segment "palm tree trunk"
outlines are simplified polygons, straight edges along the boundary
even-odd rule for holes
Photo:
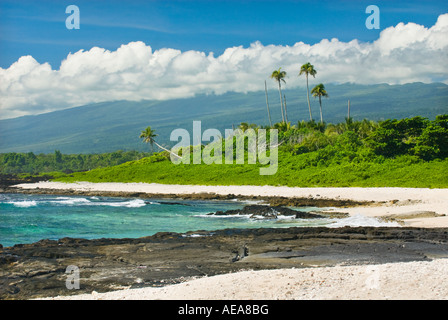
[[[283,100],[282,96],[281,87],[280,81],[278,81],[279,89],[279,91],[281,106],[282,122],[285,122],[284,114],[283,109]]]
[[[268,100],[267,86],[266,81],[265,79],[265,91],[266,99],[267,109],[269,121],[270,127],[272,127],[271,117],[270,112]]]
[[[307,98],[309,109],[310,117],[310,121],[314,120],[312,118],[311,108],[310,106],[309,91],[308,78],[308,74],[306,74],[307,86]]]
[[[286,122],[288,122],[287,113],[286,97],[284,94],[284,104],[285,114],[285,118]]]
[[[323,124],[323,118],[322,109],[321,96],[319,96],[320,111],[320,114],[321,124]]]
[[[348,100],[348,117],[350,120],[350,100]]]
[[[183,158],[178,155],[172,152],[172,151],[165,148],[160,145],[155,141],[153,139],[153,141],[159,148],[164,150],[165,151],[166,151],[175,156],[179,158]]]

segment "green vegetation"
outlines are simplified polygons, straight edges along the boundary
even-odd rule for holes
[[[274,125],[279,131],[279,141],[283,141],[278,151],[278,172],[271,176],[258,175],[260,164],[244,164],[240,165],[175,164],[171,163],[169,153],[164,151],[139,160],[129,162],[116,166],[75,173],[56,179],[60,181],[122,182],[137,182],[181,184],[228,185],[278,185],[308,187],[415,187],[444,188],[448,187],[448,115],[438,115],[434,121],[419,117],[377,122],[367,120],[354,121],[350,118],[340,124],[329,124],[303,121],[291,126],[291,123],[278,123]],[[257,126],[241,123],[242,128],[252,127],[258,130]]]
[[[85,171],[97,168],[112,166],[135,160],[141,159],[150,155],[150,153],[139,152],[135,151],[118,151],[109,153],[97,154],[83,154],[63,155],[58,149],[52,154],[40,154],[36,155],[32,152],[26,153],[8,153],[0,154],[0,174],[12,174],[25,173],[38,175],[40,173],[51,173],[52,176],[55,176],[57,172],[71,173],[77,171]]]
[[[255,123],[259,125],[272,125],[282,121],[277,82],[269,78],[270,69],[266,74],[266,90],[250,91],[254,84],[250,84],[247,93],[237,93],[231,92],[220,95],[209,94],[199,95],[191,98],[156,101],[115,101],[99,103],[32,116],[0,120],[0,153],[16,152],[53,153],[58,149],[64,154],[82,154],[137,150],[146,152],[150,149],[143,143],[136,133],[150,125],[157,131],[156,141],[169,149],[175,144],[170,141],[170,133],[175,128],[191,129],[193,120],[201,120],[204,128],[215,128],[223,132],[228,128],[236,127],[240,122]],[[318,71],[316,78],[309,77],[309,90],[322,81],[331,98],[322,100],[323,120],[328,123],[342,123],[347,115],[347,104],[350,99],[350,116],[357,120],[367,119],[378,121],[388,119],[412,118],[419,115],[433,120],[436,115],[447,113],[448,85],[441,83],[412,83],[400,85],[377,84],[371,85],[327,83],[320,79]],[[292,125],[302,120],[311,120],[307,99],[306,79],[304,73],[299,77],[301,88],[292,87],[292,80],[298,76],[290,70],[286,79],[287,85],[281,84],[282,93],[287,99],[287,116]],[[313,117],[318,122],[319,100],[310,97],[310,101]],[[270,114],[266,111],[269,104]],[[258,85],[263,85],[263,78]]]
[[[320,122],[313,121],[309,87],[309,76],[316,77],[317,71],[310,62],[302,65],[298,76],[305,75],[308,110],[302,107],[300,97],[293,98],[291,112],[290,119],[310,118],[309,122],[302,121],[292,124],[288,119],[286,96],[281,89],[288,73],[280,68],[269,75],[277,83],[280,101],[280,112],[273,115],[282,120],[272,125],[267,86],[265,80],[265,94],[269,126],[259,126],[253,123],[266,123],[259,111],[258,95],[254,93],[242,95],[226,94],[221,97],[198,96],[193,99],[182,99],[165,102],[148,101],[139,103],[119,102],[96,104],[30,118],[25,117],[3,121],[0,130],[5,150],[38,150],[60,145],[84,152],[88,150],[110,151],[112,146],[117,143],[136,150],[142,148],[133,132],[146,119],[151,119],[152,125],[141,131],[139,138],[150,144],[152,152],[155,145],[164,151],[157,153],[146,153],[134,151],[97,154],[78,154],[64,155],[57,149],[54,154],[14,153],[0,154],[0,174],[7,175],[22,174],[43,175],[50,172],[56,180],[66,181],[117,182],[143,182],[176,184],[237,185],[279,185],[309,187],[318,186],[345,186],[448,187],[448,115],[439,115],[433,120],[419,116],[375,122],[371,120],[354,121],[350,116],[350,98],[356,99],[357,115],[370,116],[375,109],[373,119],[382,119],[390,114],[392,100],[401,108],[401,115],[430,114],[415,111],[422,107],[420,101],[430,104],[433,117],[441,110],[446,111],[447,86],[443,84],[422,85],[417,83],[398,86],[379,85],[366,87],[349,84],[329,87],[337,107],[326,108],[326,119],[342,119],[341,114],[348,114],[344,122],[336,124],[323,122],[322,97],[329,97],[323,83],[314,86],[310,93],[319,100]],[[167,145],[168,130],[181,127],[186,128],[199,117],[206,127],[223,130],[234,126],[234,119],[247,119],[237,127],[250,135],[260,129],[278,129],[278,169],[274,175],[260,175],[260,163],[254,164],[256,156],[254,139],[245,143],[245,135],[231,138],[241,146],[245,145],[245,164],[228,165],[224,155],[225,141],[213,141],[216,145],[190,147],[190,160],[188,156],[188,145],[181,148],[182,157],[155,141],[156,136],[166,137],[160,143]],[[272,145],[261,152],[266,145],[263,141],[258,149],[259,161],[271,166],[266,160],[272,153]],[[234,142],[233,160],[240,164],[243,160],[241,151],[237,156]],[[172,163],[173,156],[183,160],[181,164]],[[221,160],[223,165],[209,159]],[[369,94],[374,100],[365,100]],[[249,154],[254,162],[248,163]],[[277,145],[277,138],[274,134],[273,140]],[[32,127],[40,130],[28,131]],[[345,113],[346,100],[349,104]],[[159,135],[151,128],[157,128]],[[231,150],[228,155],[232,159]]]

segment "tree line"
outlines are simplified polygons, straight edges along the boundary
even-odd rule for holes
[[[399,119],[390,119],[379,122],[365,119],[361,121],[355,121],[351,118],[346,118],[345,122],[336,124],[311,121],[299,121],[293,125],[289,122],[282,122],[276,123],[272,126],[261,126],[252,123],[242,122],[237,128],[244,132],[249,129],[257,130],[274,128],[278,130],[279,150],[289,153],[293,156],[303,154],[313,154],[315,165],[319,162],[324,163],[332,163],[338,159],[346,159],[343,161],[352,161],[381,162],[385,159],[403,156],[411,157],[414,161],[430,161],[438,159],[442,160],[448,158],[448,114],[439,115],[433,120],[418,116],[411,118]],[[156,143],[154,139],[157,135],[154,129],[148,127],[139,135],[148,143]],[[164,151],[153,156],[155,162],[169,159],[170,150],[163,148]]]
[[[272,127],[278,129],[278,139],[281,144],[279,148],[283,151],[288,152],[292,155],[311,154],[317,150],[315,162],[331,160],[346,156],[356,159],[362,158],[367,161],[381,161],[381,159],[409,156],[425,161],[448,158],[448,114],[438,116],[433,120],[418,116],[412,118],[398,119],[390,119],[378,122],[370,120],[355,121],[351,118],[347,118],[345,122],[336,124],[311,121],[299,121],[293,125],[289,122],[280,122],[270,126],[262,126],[242,122],[238,127],[243,131],[251,128],[256,131],[260,128],[268,129]],[[86,171],[97,168],[113,166],[151,156],[152,152],[120,151],[98,154],[63,154],[57,149],[54,153],[47,154],[21,153],[6,153],[0,154],[0,173],[4,174],[19,173],[27,173],[34,174],[58,171],[68,173],[79,171]],[[155,142],[155,130],[150,129],[142,132],[141,137],[147,143]],[[160,157],[160,160],[169,159],[169,150],[165,149],[166,156],[156,152],[152,157]]]
[[[438,159],[444,159],[448,157],[448,114],[436,116],[433,121],[420,116],[401,119],[389,119],[377,122],[370,120],[355,121],[351,118],[346,118],[345,122],[336,124],[311,121],[299,121],[295,126],[288,123],[276,123],[273,127],[279,130],[279,141],[283,142],[282,147],[294,154],[307,153],[324,149],[347,150],[361,152],[368,158],[392,158],[404,155],[414,156],[422,160],[427,161]],[[248,128],[258,128],[253,124],[242,123],[240,127],[243,131]]]
[[[52,172],[56,171],[68,173],[79,171],[86,171],[101,167],[107,167],[121,164],[129,161],[138,160],[151,155],[149,152],[127,151],[117,151],[108,153],[94,154],[62,154],[58,149],[54,153],[46,154],[34,154],[33,152],[23,153],[6,153],[0,154],[0,173],[6,174],[15,173],[25,173],[36,174],[44,172]]]

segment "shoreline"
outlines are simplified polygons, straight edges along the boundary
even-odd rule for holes
[[[36,243],[0,249],[0,299],[151,299],[215,299],[222,293],[221,299],[355,299],[359,298],[388,299],[416,298],[448,299],[448,285],[446,275],[448,268],[448,228],[352,227],[329,228],[321,227],[291,227],[286,228],[230,229],[181,234],[165,232],[137,239],[96,239],[92,240],[65,238],[58,240],[44,240]],[[77,291],[66,288],[67,266],[79,267],[80,287]],[[359,296],[366,283],[372,276],[380,281],[381,291],[377,292],[379,296]],[[403,280],[399,289],[392,281],[396,278]],[[327,288],[340,296],[325,296]],[[392,268],[382,271],[387,264]],[[402,278],[405,270],[408,277]]]
[[[32,244],[3,249],[4,259],[18,262],[29,276],[22,285],[14,278],[5,277],[5,297],[12,299],[22,291],[25,299],[86,299],[97,300],[140,299],[197,300],[220,299],[224,300],[259,299],[265,300],[320,299],[448,299],[448,283],[446,277],[448,266],[447,232],[448,228],[448,189],[404,188],[297,188],[262,186],[216,186],[170,185],[135,183],[74,183],[42,182],[17,185],[3,190],[12,192],[95,196],[180,198],[214,200],[260,200],[266,203],[288,206],[313,205],[324,207],[332,202],[333,211],[399,221],[403,227],[342,227],[331,229],[320,227],[305,228],[237,230],[227,229],[211,233],[203,231],[181,235],[167,232],[137,239],[107,239],[87,240],[77,239],[45,240]],[[69,292],[63,287],[66,279],[65,268],[67,264],[80,265],[83,284],[88,286],[81,292]],[[36,297],[25,293],[48,287],[48,280],[55,289]],[[3,267],[14,268],[4,274],[17,273],[14,266]],[[36,255],[42,265],[37,267]]]
[[[43,182],[19,184],[5,190],[27,193],[45,193],[71,195],[85,195],[150,198],[174,198],[209,200],[259,200],[271,205],[279,205],[296,207],[305,206],[334,207],[334,211],[346,213],[352,216],[359,214],[380,219],[398,221],[404,226],[430,228],[438,227],[443,228],[448,226],[448,189],[410,188],[366,188],[354,187],[324,188],[320,187],[312,188],[307,188],[276,186],[217,186],[193,185],[169,185],[150,183],[97,183],[83,182],[67,183],[46,181]]]

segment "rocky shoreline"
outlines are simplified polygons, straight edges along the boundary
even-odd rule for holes
[[[311,213],[295,210],[285,207],[280,206],[258,205],[247,205],[240,209],[231,210],[223,211],[218,211],[207,214],[210,215],[222,216],[235,215],[247,215],[251,218],[258,219],[276,219],[280,216],[290,217],[294,217],[296,219],[310,219],[323,218],[327,217],[316,213]]]
[[[107,292],[124,288],[154,287],[183,282],[196,277],[210,276],[245,270],[267,270],[285,268],[299,268],[323,266],[380,264],[392,262],[426,261],[448,257],[448,227],[443,225],[439,227],[356,227],[328,228],[323,227],[239,229],[231,229],[212,231],[193,231],[185,233],[161,233],[138,239],[100,239],[92,240],[64,238],[57,241],[47,240],[4,248],[0,247],[0,299],[28,299],[96,292]],[[194,187],[192,192],[175,194],[167,191],[172,189],[151,188],[152,192],[86,190],[66,188],[42,188],[40,184],[34,188],[18,188],[11,186],[2,186],[0,192],[9,193],[46,194],[76,196],[99,196],[149,199],[228,200],[257,201],[257,205],[249,205],[238,211],[219,212],[211,214],[249,214],[255,218],[276,218],[280,215],[292,215],[312,218],[322,214],[328,216],[329,212],[301,212],[286,207],[298,208],[307,206],[345,208],[340,211],[357,210],[361,209],[386,212],[401,202],[391,197],[365,197],[368,201],[341,196],[319,196],[315,190],[311,196],[251,195],[240,195],[240,191],[223,193],[199,192]],[[76,290],[67,289],[66,284],[69,274],[65,272],[70,265],[79,268],[80,288]],[[333,215],[340,217],[348,213],[332,211]],[[412,200],[407,200],[406,205],[410,204]],[[445,219],[437,217],[430,219]]]
[[[44,240],[31,244],[17,245],[6,248],[0,248],[0,299],[24,299],[95,292],[106,292],[123,288],[132,288],[164,285],[182,282],[195,277],[209,276],[244,270],[253,270],[321,266],[373,264],[393,262],[428,261],[434,258],[448,257],[448,228],[399,228],[381,227],[333,228],[313,227],[312,228],[232,229],[213,231],[194,231],[182,234],[176,233],[158,233],[152,236],[136,239],[100,239],[92,240],[65,238],[58,241]],[[68,266],[75,266],[79,268],[80,286],[78,290],[67,290],[66,283],[69,275],[66,271]]]
[[[358,201],[347,199],[333,199],[310,197],[293,197],[271,196],[249,196],[238,194],[226,194],[224,195],[211,192],[187,193],[176,194],[168,193],[129,192],[123,191],[91,191],[68,189],[37,188],[33,189],[17,188],[13,186],[4,186],[0,189],[0,193],[44,194],[48,194],[66,196],[92,196],[115,197],[132,198],[151,199],[155,198],[164,199],[205,200],[242,200],[258,201],[262,204],[273,206],[308,207],[312,206],[319,207],[338,207],[342,208],[366,206],[378,206],[386,202],[366,201]]]

